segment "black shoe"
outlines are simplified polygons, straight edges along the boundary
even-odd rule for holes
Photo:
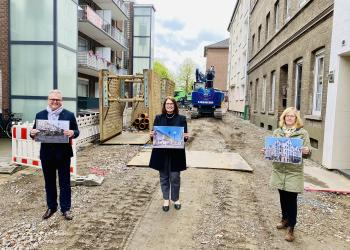
[[[180,210],[181,208],[181,204],[174,204],[174,207],[176,210]]]
[[[47,209],[43,216],[42,217],[43,220],[45,220],[51,217],[57,210],[58,209],[49,209],[51,208]]]
[[[72,214],[69,210],[62,213],[62,214],[66,220],[72,220],[73,219],[73,215]]]
[[[168,212],[169,210],[169,206],[163,206],[162,208],[164,212]]]

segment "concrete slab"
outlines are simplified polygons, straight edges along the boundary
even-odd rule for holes
[[[146,144],[149,140],[150,139],[148,133],[137,133],[127,132],[123,132],[123,133],[103,143],[103,145],[141,145]]]
[[[252,172],[253,170],[243,158],[239,154],[226,152],[224,153],[218,153],[206,151],[186,151],[186,155],[187,163],[188,167],[195,168],[218,169],[230,170],[247,171]],[[127,165],[131,166],[148,167],[151,154],[151,150],[143,150],[136,155]]]
[[[342,175],[336,173],[329,170],[318,167],[306,166],[305,165],[304,170],[305,181],[304,186],[306,191],[315,191],[332,192],[339,193],[350,194],[350,180]]]

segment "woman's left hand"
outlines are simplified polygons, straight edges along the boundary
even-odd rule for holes
[[[189,137],[189,133],[184,133],[184,139],[186,139],[186,141]]]
[[[309,154],[310,150],[308,147],[302,147],[302,154],[306,155]]]

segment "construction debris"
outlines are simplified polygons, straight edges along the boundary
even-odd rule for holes
[[[71,186],[77,186],[81,185],[88,186],[100,186],[104,180],[104,177],[93,174],[90,174],[86,176],[71,176]]]

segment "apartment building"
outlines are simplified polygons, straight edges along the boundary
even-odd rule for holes
[[[250,1],[246,1],[238,0],[235,7],[227,30],[230,34],[229,43],[228,70],[227,78],[228,100],[228,109],[240,116],[242,116],[245,110],[246,102],[247,76],[248,54],[249,25]]]
[[[32,121],[36,112],[46,106],[47,92],[55,87],[63,90],[65,107],[76,113],[98,109],[98,71],[105,68],[116,74],[133,74],[133,51],[137,52],[134,57],[138,56],[147,58],[147,64],[137,62],[137,71],[141,71],[152,67],[153,57],[154,14],[155,10],[152,5],[138,5],[133,1],[111,0],[5,0],[0,2],[0,59],[1,85],[0,92],[2,96],[1,109],[2,113],[10,112],[22,114],[23,121]],[[133,43],[134,31],[139,32],[135,34],[135,38],[140,35],[141,41]],[[136,54],[140,52],[147,51],[147,54]],[[134,16],[135,9],[139,9]]]
[[[312,159],[318,162],[322,162],[324,143],[324,134],[328,81],[328,75],[333,14],[333,0],[251,0],[250,15],[250,20],[248,80],[249,84],[248,91],[250,110],[250,121],[256,125],[271,130],[277,127],[279,116],[286,107],[295,106],[300,112],[310,136],[311,144],[313,148]]]
[[[332,34],[330,58],[327,98],[326,114],[325,118],[323,159],[322,163],[325,167],[333,169],[350,169],[350,156],[349,152],[350,144],[350,132],[347,127],[350,122],[350,107],[348,99],[350,95],[350,18],[349,14],[350,6],[350,1],[346,0],[334,0],[334,12]]]
[[[216,88],[225,92],[227,91],[227,67],[228,61],[229,43],[229,39],[226,39],[221,41],[204,47],[204,57],[206,57],[206,71],[210,69],[211,66],[214,66],[215,72],[215,76],[213,84],[214,88]]]
[[[127,32],[130,12],[129,6],[120,0],[112,0],[108,1],[104,0],[79,0],[78,11],[78,39],[77,56],[78,72],[77,91],[78,107],[80,110],[89,109],[98,109],[98,78],[99,70],[106,69],[115,74],[128,74],[127,66],[128,58],[128,41]]]

